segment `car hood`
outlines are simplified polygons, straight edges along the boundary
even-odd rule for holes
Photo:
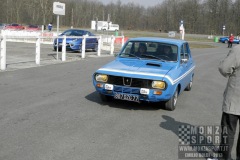
[[[176,63],[170,62],[165,62],[154,60],[142,60],[123,58],[119,58],[98,69],[97,72],[99,73],[111,75],[129,77],[136,78],[149,79],[153,79],[162,80],[165,76],[172,68],[176,66]]]

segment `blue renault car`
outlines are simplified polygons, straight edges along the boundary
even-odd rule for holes
[[[165,108],[168,110],[175,110],[179,94],[185,90],[190,91],[192,87],[195,67],[195,63],[192,57],[189,45],[187,41],[171,39],[148,37],[140,37],[138,38],[133,38],[128,40],[122,48],[119,54],[117,55],[115,60],[98,69],[93,75],[93,84],[103,101],[108,101],[113,99],[117,99],[136,102],[146,101],[149,102],[165,102]]]
[[[74,29],[69,29],[60,34],[59,36],[64,36],[71,37],[66,39],[66,50],[71,51],[80,51],[81,53],[82,47],[82,39],[81,37],[85,35],[86,36],[87,36],[86,40],[86,44],[85,48],[88,49],[92,49],[93,51],[97,51],[98,49],[98,39],[96,38],[91,38],[92,35],[92,37],[96,36],[92,33],[86,30]],[[62,48],[62,46],[63,38],[58,38],[58,45],[57,43],[57,39],[54,39],[54,42],[53,47],[56,52],[58,46],[58,50],[61,50]],[[75,37],[77,38],[74,38]]]

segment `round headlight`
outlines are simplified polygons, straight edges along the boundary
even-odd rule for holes
[[[161,81],[153,81],[152,84],[152,88],[163,89],[165,89],[166,85],[165,82]]]
[[[100,74],[96,74],[95,79],[97,80],[95,81],[102,82],[107,82],[108,80],[108,76],[106,75]]]

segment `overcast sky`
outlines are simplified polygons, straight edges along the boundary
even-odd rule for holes
[[[124,4],[127,4],[128,2],[132,2],[136,4],[139,4],[146,7],[151,7],[156,5],[164,1],[162,0],[122,0],[120,1]],[[97,0],[104,3],[105,4],[107,4],[111,2],[115,3],[118,1],[116,0]]]

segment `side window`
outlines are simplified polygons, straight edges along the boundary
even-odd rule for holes
[[[189,47],[187,43],[184,43],[181,48],[181,59],[187,59],[188,61],[189,57]]]
[[[66,31],[68,32],[63,33],[63,35],[70,36],[72,32],[70,31]]]

